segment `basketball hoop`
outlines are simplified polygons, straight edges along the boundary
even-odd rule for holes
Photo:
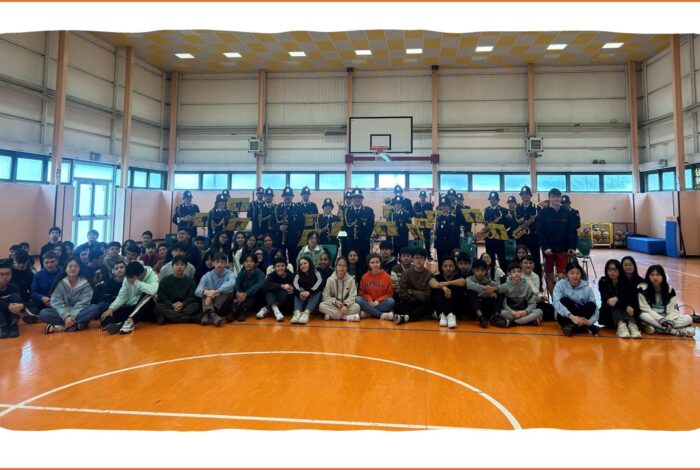
[[[391,162],[391,160],[389,156],[386,152],[387,152],[388,148],[387,146],[372,146],[371,149],[372,151],[378,159],[380,158],[387,162]]]

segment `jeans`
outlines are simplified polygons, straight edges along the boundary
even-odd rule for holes
[[[371,316],[376,318],[380,318],[382,314],[391,311],[395,307],[395,302],[393,298],[387,298],[383,300],[375,307],[370,304],[370,302],[358,295],[355,300],[356,304],[360,305],[360,310],[371,315]]]
[[[294,310],[297,311],[309,310],[311,313],[317,306],[321,298],[321,292],[316,293],[311,295],[305,300],[303,300],[297,296],[294,297]]]
[[[99,318],[100,312],[98,305],[90,304],[78,312],[74,317],[74,321],[77,323],[87,323],[94,319]],[[57,310],[53,308],[46,308],[40,311],[40,317],[43,322],[54,325],[64,325],[64,319],[59,314]]]

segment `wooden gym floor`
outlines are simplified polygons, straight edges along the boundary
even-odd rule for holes
[[[14,430],[83,429],[173,430],[205,430],[222,428],[347,430],[352,429],[407,430],[446,427],[496,429],[528,428],[686,430],[700,428],[700,409],[693,403],[693,392],[700,389],[700,350],[695,341],[656,335],[637,340],[616,338],[612,330],[602,331],[599,337],[564,337],[555,324],[482,330],[473,322],[461,321],[454,332],[439,328],[435,322],[422,322],[399,326],[377,320],[364,320],[359,323],[331,322],[315,317],[306,327],[249,318],[245,323],[227,324],[218,329],[196,325],[161,326],[140,323],[131,336],[109,336],[92,329],[80,333],[43,335],[43,325],[21,325],[21,337],[0,341],[0,426]],[[632,254],[638,261],[642,275],[650,264],[664,264],[683,304],[700,305],[700,260],[681,260],[613,250],[594,250],[592,256],[599,275],[607,258]]]

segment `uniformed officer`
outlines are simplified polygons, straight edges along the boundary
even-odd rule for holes
[[[565,194],[561,199],[561,205],[571,211],[574,224],[574,229],[577,230],[581,227],[581,220],[579,211],[571,207],[571,200],[569,196]]]
[[[340,218],[332,213],[334,206],[331,198],[326,198],[323,202],[322,207],[323,213],[319,215],[317,222],[317,226],[319,233],[320,244],[331,244],[338,245],[338,238],[332,235],[332,225],[340,220]]]
[[[269,187],[265,189],[263,197],[263,202],[260,206],[259,219],[259,227],[262,235],[268,234],[268,233],[274,236],[275,229],[274,220],[274,214],[275,204],[272,202],[274,197],[274,191]]]
[[[451,187],[446,194],[446,197],[451,206],[454,208],[455,203],[457,198],[457,194],[455,190]]]
[[[508,233],[509,239],[514,239],[513,235],[513,231],[517,228],[518,224],[516,220],[516,213],[517,201],[515,195],[510,195],[507,200],[509,218],[507,224],[504,224]]]
[[[510,223],[508,210],[498,204],[500,200],[498,193],[492,190],[488,197],[490,204],[484,211],[484,219],[487,224],[503,224],[507,228]],[[497,258],[502,271],[507,272],[507,261],[505,255],[505,241],[495,239],[489,234],[486,238],[485,243],[486,247],[486,251],[491,257],[494,263]]]
[[[348,207],[349,209],[352,205],[352,191],[346,191],[344,195],[344,199],[342,204],[339,204],[337,216],[338,215],[342,221],[343,219],[343,214]]]
[[[388,220],[396,225],[398,235],[391,238],[392,244],[392,248],[394,256],[398,256],[401,249],[408,246],[409,232],[407,225],[411,223],[411,215],[406,211],[404,202],[405,200],[402,196],[396,195],[392,201],[394,209],[390,214]]]
[[[297,207],[292,201],[294,194],[292,188],[288,186],[284,188],[282,195],[283,202],[276,206],[274,212],[274,222],[277,236],[276,245],[280,250],[284,254],[288,257],[289,262],[294,264],[298,253],[300,249],[298,245],[304,225],[304,219]]]
[[[256,200],[251,201],[247,215],[251,219],[252,225],[252,234],[256,236],[259,240],[263,237],[263,232],[260,228],[260,213],[261,207],[263,203],[264,193],[264,188],[258,187],[256,191]]]
[[[303,216],[310,214],[319,214],[318,209],[316,203],[312,202],[309,202],[311,192],[308,186],[305,186],[301,191],[302,201],[296,204]]]
[[[214,208],[209,212],[208,221],[208,234],[210,242],[220,233],[224,231],[230,219],[230,213],[226,207],[227,201],[224,194],[220,194],[216,196]],[[231,239],[231,235],[229,235],[229,239]]]
[[[419,194],[419,201],[414,204],[414,209],[415,217],[420,218],[426,218],[426,211],[433,211],[433,206],[432,202],[427,202],[427,194],[425,190],[421,190]],[[431,241],[432,231],[429,229],[423,229],[422,232],[423,232],[425,247],[429,257],[432,259],[432,252]]]
[[[199,206],[192,204],[192,192],[188,190],[183,192],[183,202],[177,206],[172,217],[172,223],[177,225],[178,230],[183,229],[187,230],[190,234],[192,239],[197,236],[197,229],[194,225],[194,218],[195,214],[200,212]]]
[[[461,236],[467,236],[472,231],[471,223],[467,222],[461,210],[464,209],[470,209],[470,206],[464,204],[464,195],[461,193],[457,193],[454,203],[454,209],[460,228],[460,232]]]
[[[524,235],[518,239],[518,243],[526,245],[535,262],[535,272],[542,278],[541,250],[540,245],[536,231],[537,226],[536,219],[539,215],[541,210],[540,206],[536,205],[531,202],[532,194],[531,187],[524,185],[521,189],[519,194],[522,201],[516,208],[515,213],[516,227],[530,221],[530,224]]]
[[[435,244],[438,260],[445,258],[450,256],[453,249],[459,246],[460,236],[460,229],[458,220],[454,212],[454,207],[447,196],[440,197],[438,209],[443,212],[441,215],[437,216],[435,223]]]
[[[226,203],[228,203],[229,199],[230,199],[230,195],[229,190],[225,189],[223,190],[222,190],[221,194],[223,197]]]
[[[403,196],[403,190],[401,186],[397,184],[394,188],[394,195],[403,197],[403,198],[403,202],[404,210],[408,213],[410,217],[415,217],[413,205],[411,201],[407,198]]]
[[[370,239],[374,230],[375,216],[374,211],[369,207],[363,206],[363,201],[364,197],[361,189],[355,187],[351,192],[352,206],[343,211],[345,215],[343,229],[347,234],[347,243],[344,242],[344,256],[348,252],[353,249],[357,250],[361,260],[364,264],[370,251]]]

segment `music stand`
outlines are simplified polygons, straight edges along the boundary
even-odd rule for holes
[[[423,231],[421,227],[415,224],[407,224],[407,228],[409,229],[409,234],[412,235],[413,239],[416,240],[424,240],[424,238]],[[424,220],[426,219],[422,219],[420,220]]]
[[[237,232],[246,230],[248,224],[251,220],[248,218],[231,218],[228,223],[224,230],[230,232]]]
[[[493,239],[506,241],[508,238],[508,234],[506,228],[503,224],[493,224],[490,228],[490,233]]]
[[[445,212],[443,211],[437,210],[434,210],[430,211],[425,211],[426,217],[428,221],[430,226],[432,226],[435,222],[436,217],[443,214]]]
[[[471,223],[485,223],[481,209],[475,208],[473,209],[461,209],[461,212],[466,222]]]
[[[232,198],[228,200],[227,207],[228,211],[239,212],[248,212],[249,210],[250,201],[246,198]]]
[[[394,210],[394,206],[392,205],[383,205],[382,208],[382,213],[384,218],[387,219]]]
[[[317,220],[320,214],[306,214],[305,217],[305,222],[304,227],[315,228]]]
[[[300,240],[298,244],[299,247],[303,247],[307,245],[308,241],[309,234],[312,233],[317,233],[318,236],[318,230],[313,228],[311,229],[304,229],[301,235]]]
[[[339,237],[340,235],[341,230],[342,232],[343,223],[342,221],[338,221],[333,223],[331,229],[331,236],[334,237]],[[347,237],[347,234],[343,235]]]
[[[196,227],[207,227],[208,223],[208,213],[204,212],[195,213],[193,225]]]
[[[375,237],[380,237],[384,236],[389,237],[393,237],[398,236],[396,225],[392,222],[386,221],[376,221],[374,226],[373,235]]]
[[[433,226],[427,218],[416,218],[413,225],[420,229],[432,229]]]

